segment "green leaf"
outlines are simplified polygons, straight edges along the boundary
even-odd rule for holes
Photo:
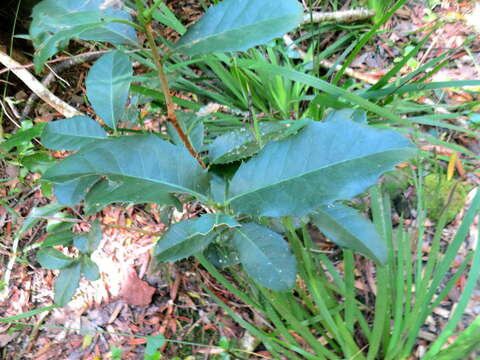
[[[319,210],[310,215],[312,221],[328,238],[339,245],[361,253],[381,264],[387,263],[387,247],[385,242],[377,231],[374,225],[364,217],[358,211],[341,204],[337,203],[328,205],[321,206]]]
[[[57,231],[50,233],[46,239],[41,243],[41,247],[50,247],[60,245],[67,245],[71,244],[73,240],[76,236],[76,234],[72,233],[71,230],[63,230],[61,231]]]
[[[344,119],[354,121],[362,124],[366,124],[368,123],[367,119],[366,112],[362,110],[349,108],[346,108],[338,110],[332,111],[326,116],[324,120],[325,122],[332,121],[340,119]]]
[[[46,124],[44,123],[40,123],[30,128],[24,129],[20,129],[7,140],[1,143],[0,144],[0,148],[8,152],[14,147],[24,144],[37,137],[40,137]]]
[[[112,51],[99,58],[91,68],[87,76],[86,81],[87,96],[96,113],[106,124],[112,128],[116,128],[116,123],[124,114],[133,73],[133,67],[128,55],[118,51]]]
[[[296,260],[294,256],[291,252],[287,243],[280,235],[266,228],[255,223],[245,223],[241,228],[235,229],[233,241],[234,245],[238,251],[240,261],[244,267],[248,275],[260,284],[273,290],[281,291],[285,291],[290,289],[294,286],[296,277]]]
[[[223,164],[232,162],[252,156],[260,150],[260,146],[251,129],[247,128],[241,128],[241,129],[223,134],[217,137],[208,147],[210,160],[212,164]],[[275,123],[260,123],[260,132],[262,136],[262,141],[267,142],[276,139],[285,131],[285,127]]]
[[[27,217],[23,222],[21,227],[17,235],[20,236],[24,233],[30,229],[40,221],[43,220],[42,217],[47,216],[51,216],[61,210],[64,206],[56,203],[52,203],[41,207],[34,207],[31,211]]]
[[[99,176],[93,175],[83,177],[66,182],[54,184],[54,193],[59,203],[68,206],[72,207],[76,205],[85,198],[85,197],[94,184],[99,180]]]
[[[163,335],[153,335],[151,336],[147,336],[147,342],[145,352],[145,356],[152,357],[157,353],[157,350],[161,348],[166,343],[165,339]]]
[[[78,150],[82,147],[100,139],[106,138],[107,134],[99,124],[94,120],[87,116],[76,116],[69,118],[51,122],[47,124],[43,132],[41,140],[43,145],[48,148],[54,150],[70,150],[74,151]]]
[[[88,232],[74,238],[73,242],[75,247],[83,254],[91,254],[96,250],[100,243],[102,239],[102,233],[100,224],[97,219],[92,225],[91,230]]]
[[[136,36],[134,28],[124,23],[113,22],[117,19],[131,21],[131,17],[127,12],[109,7],[105,7],[105,0],[92,0],[88,1],[82,0],[44,0],[34,7],[32,13],[32,20],[29,31],[30,37],[38,51],[35,56],[36,71],[39,72],[45,61],[67,45],[69,40],[74,37],[84,40],[93,40],[115,44],[136,44]]]
[[[303,14],[301,5],[296,0],[244,0],[240,2],[236,0],[225,0],[220,3],[210,7],[202,18],[188,30],[178,43],[178,50],[189,56],[215,52],[242,51],[254,46],[267,43],[273,39],[279,37],[298,26],[302,22]]]
[[[227,229],[227,230],[220,232],[216,237],[214,242],[213,242],[205,249],[204,254],[207,259],[215,266],[222,269],[235,265],[240,263],[239,255],[236,249],[232,244],[233,236],[235,229]]]
[[[268,144],[256,157],[241,165],[230,184],[228,202],[236,212],[257,216],[261,215],[274,217],[289,216],[302,216],[316,209],[321,205],[344,199],[349,199],[362,192],[375,183],[378,177],[397,164],[415,155],[417,149],[405,138],[392,130],[381,130],[344,119],[323,123],[313,122],[308,125],[297,135],[282,141]]]
[[[59,251],[53,248],[41,248],[37,253],[37,260],[43,268],[51,270],[61,269],[66,267],[72,264],[75,260],[65,255]]]
[[[26,168],[31,172],[39,173],[42,174],[55,163],[55,159],[46,152],[40,151],[30,155],[22,157],[21,160],[22,165]]]
[[[143,201],[156,203],[159,192],[170,193],[189,193],[202,199],[206,198],[202,193],[208,192],[208,182],[207,173],[183,147],[175,146],[158,138],[154,135],[147,135],[125,136],[112,139],[100,140],[72,155],[50,168],[44,175],[44,179],[55,182],[65,182],[91,175],[106,176],[112,181],[122,185],[123,189],[130,194],[137,192]]]
[[[79,260],[75,260],[75,262],[69,266],[60,270],[59,274],[55,282],[54,289],[54,303],[62,307],[66,306],[73,296],[78,288],[81,274],[81,264]]]
[[[166,192],[162,187],[153,186],[149,183],[140,183],[135,186],[105,179],[100,181],[93,186],[86,196],[84,211],[86,215],[91,215],[99,211],[105,207],[113,203],[127,203],[131,204],[148,203],[157,203],[155,204],[179,207],[181,204],[177,198],[171,194]]]
[[[100,278],[100,274],[99,269],[97,265],[91,258],[87,256],[83,256],[81,260],[81,272],[85,277],[87,280],[94,281],[98,280]]]
[[[204,250],[215,238],[216,234],[214,230],[220,227],[236,227],[241,225],[235,219],[230,216],[222,214],[206,214],[201,217],[193,219],[186,220],[171,226],[171,227],[156,244],[154,251],[154,255],[161,261],[176,261],[191,256]]]
[[[41,72],[46,61],[58,52],[64,47],[68,44],[68,40],[75,37],[79,38],[81,33],[88,31],[98,28],[101,23],[92,23],[76,26],[73,28],[68,28],[64,30],[61,30],[48,37],[41,43],[36,46],[36,51],[34,54],[34,60],[35,70],[38,75]]]

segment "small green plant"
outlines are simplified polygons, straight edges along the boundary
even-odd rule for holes
[[[253,51],[252,58],[226,58],[224,52],[244,51],[254,46],[267,43],[300,25],[303,15],[299,3],[294,0],[244,0],[240,8],[236,0],[226,0],[210,7],[202,19],[186,31],[159,1],[148,7],[144,0],[135,0],[136,23],[127,8],[104,8],[102,0],[45,0],[35,7],[30,35],[37,49],[34,60],[37,71],[72,38],[108,42],[116,47],[95,62],[86,79],[87,97],[101,123],[84,115],[55,121],[46,125],[41,136],[42,144],[50,149],[76,152],[46,170],[42,179],[52,183],[59,204],[36,210],[36,214],[56,214],[64,207],[83,203],[85,215],[91,215],[112,203],[156,203],[163,206],[178,207],[187,202],[201,203],[204,210],[201,216],[173,224],[157,243],[152,252],[159,261],[176,261],[193,256],[225,286],[246,303],[268,315],[275,328],[273,335],[260,331],[226,308],[229,313],[252,334],[260,339],[272,354],[293,359],[339,359],[345,357],[372,360],[383,354],[388,359],[406,358],[418,333],[410,334],[406,325],[423,318],[435,295],[425,290],[432,281],[432,271],[443,264],[431,259],[423,276],[422,257],[418,256],[415,278],[407,267],[410,245],[402,236],[401,249],[393,246],[387,201],[375,194],[374,224],[344,202],[370,189],[381,175],[416,155],[416,147],[405,137],[390,129],[380,129],[367,125],[367,112],[397,124],[411,124],[385,107],[367,100],[382,98],[387,105],[400,86],[403,90],[411,78],[407,76],[390,85],[389,80],[402,63],[368,90],[353,92],[323,80],[287,66],[281,66]],[[238,102],[231,107],[249,110],[252,103],[269,111],[272,100],[284,120],[263,122],[250,110],[248,123],[235,131],[212,136],[205,118],[193,112],[175,112],[174,102],[197,112],[203,105],[172,97],[170,89],[176,70],[184,65],[169,62],[179,54],[191,61],[235,81],[229,87]],[[88,234],[72,234],[67,225],[53,230],[37,256],[42,266],[61,269],[55,285],[55,303],[63,307],[71,298],[82,275],[93,280],[98,273],[89,256],[98,244],[99,225],[94,223]],[[132,130],[125,126],[128,101],[131,93],[152,98],[167,112],[168,124],[158,132]],[[367,321],[365,305],[357,299],[354,286],[353,249],[377,263],[378,290],[372,324]],[[312,256],[313,244],[307,232],[307,222],[312,222],[333,241],[344,248],[345,278],[341,277],[326,256]],[[287,100],[302,96],[308,87],[325,96],[317,101],[336,105],[336,111],[329,109],[321,119],[299,118],[299,107]],[[164,23],[182,33],[180,41],[161,51],[152,28],[153,19]],[[419,305],[410,298],[399,299],[403,285],[395,276],[404,272],[407,280],[421,290],[424,302]],[[245,295],[224,278],[218,269],[238,268],[240,264],[247,276],[232,270],[235,280],[254,293]],[[79,252],[79,258],[70,258],[53,249],[55,245],[73,245]],[[261,81],[275,81],[270,97],[258,95]],[[134,76],[133,59],[149,69],[151,73]],[[366,351],[354,336],[359,327],[368,345]],[[292,331],[304,338],[309,348],[305,349],[292,335]],[[399,328],[389,329],[388,320],[400,321]],[[147,42],[140,45],[136,32],[141,32]],[[255,94],[250,93],[249,83],[256,83]],[[157,356],[157,346],[146,355]],[[335,280],[332,284],[323,269]],[[416,90],[425,84],[412,84]],[[408,54],[414,57],[417,47]]]
[[[153,7],[146,9],[142,1],[136,2],[139,25],[133,25],[127,12],[117,9],[100,9],[100,1],[84,3],[80,8],[71,2],[59,4],[57,0],[45,0],[34,8],[31,35],[36,46],[35,61],[37,69],[71,37],[137,45],[135,29],[145,32],[163,92],[174,144],[163,139],[161,134],[119,135],[119,128],[126,106],[133,73],[132,63],[128,54],[116,49],[104,55],[92,66],[86,79],[87,96],[92,106],[111,134],[88,116],[77,116],[47,124],[40,139],[47,148],[77,152],[48,169],[42,178],[54,183],[56,197],[62,205],[72,206],[84,200],[86,215],[93,213],[113,202],[150,202],[174,206],[183,201],[200,201],[209,212],[197,218],[174,224],[156,245],[153,253],[160,261],[176,261],[202,252],[223,266],[241,263],[246,272],[258,283],[275,290],[284,291],[294,288],[296,277],[296,259],[282,235],[269,228],[270,219],[316,215],[321,226],[338,243],[360,252],[380,263],[387,261],[386,246],[370,224],[357,212],[339,202],[359,194],[375,183],[381,174],[414,155],[417,150],[407,139],[389,130],[378,130],[352,120],[341,112],[333,113],[322,123],[305,120],[269,127],[254,121],[252,130],[244,129],[218,137],[206,149],[206,156],[201,156],[204,134],[201,119],[174,114],[163,59],[154,40],[151,26]],[[249,11],[248,18],[233,0],[228,0],[210,8],[202,19],[187,31],[171,51],[194,55],[223,51],[238,51],[271,40],[298,25],[302,18],[301,8],[295,0],[250,2],[244,4]],[[56,295],[56,302],[63,306],[74,293],[72,289],[77,284],[85,262],[92,266],[89,255],[95,246],[79,249],[76,237],[67,239],[80,250],[81,258],[73,261],[53,249],[42,249],[38,256],[40,263],[52,268],[62,268],[56,283],[56,292],[69,295]],[[65,11],[75,15],[78,23],[70,23],[68,30],[63,26]],[[359,225],[365,229],[365,236],[351,236],[348,229]],[[232,161],[244,161],[233,174],[226,170]],[[65,272],[71,275],[63,282]],[[82,272],[90,278],[90,271]],[[265,11],[275,7],[275,12]]]

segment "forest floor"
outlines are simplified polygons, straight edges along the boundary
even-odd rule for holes
[[[99,219],[104,231],[102,243],[93,258],[100,267],[101,279],[94,282],[82,280],[79,291],[72,302],[64,308],[56,308],[22,320],[23,324],[0,323],[0,358],[5,360],[22,359],[46,360],[51,359],[85,360],[114,358],[120,354],[122,359],[143,359],[146,340],[144,336],[160,334],[171,340],[162,350],[166,358],[216,359],[223,350],[218,346],[225,341],[236,341],[242,346],[252,342],[248,334],[215,303],[203,289],[205,285],[242,317],[251,321],[260,322],[244,304],[229,293],[195,262],[189,261],[166,265],[152,265],[151,249],[160,234],[166,230],[156,205],[142,206],[110,206],[87,220]],[[379,77],[389,69],[408,44],[414,44],[424,35],[427,25],[440,19],[447,21],[437,29],[414,60],[421,64],[449,49],[455,49],[450,64],[437,73],[432,81],[480,79],[480,41],[470,41],[472,37],[480,39],[480,3],[452,1],[441,1],[431,12],[422,1],[411,1],[394,16],[372,43],[367,45],[352,65],[355,71]],[[6,317],[17,315],[53,304],[53,284],[56,273],[41,268],[35,260],[35,251],[22,252],[15,264],[8,288],[8,296],[0,304],[0,317]],[[36,173],[24,174],[13,164],[2,161],[0,165],[0,198],[21,217],[26,217],[33,207],[44,205],[51,201],[43,196]],[[89,110],[84,98],[83,80],[88,66],[81,65],[60,74],[71,86],[67,89],[53,84],[52,91],[84,111]],[[436,312],[437,318],[432,318],[425,328],[412,359],[417,358],[423,347],[430,342],[448,317],[452,304],[461,292],[463,284],[460,280],[458,285]],[[12,239],[22,222],[14,222],[7,207],[0,206],[0,254],[2,261],[0,277],[11,254],[10,250]],[[172,7],[185,23],[197,19],[203,9],[194,1],[176,1]],[[39,224],[21,238],[20,249],[34,248],[46,237],[45,228]],[[448,89],[440,95],[447,104],[452,105],[474,101],[470,93],[457,89]],[[32,111],[35,123],[59,118],[57,113],[40,102]],[[451,132],[448,138],[480,155],[480,141]],[[480,315],[480,287],[476,292],[465,315],[464,328],[476,316]],[[476,170],[459,176],[472,185],[480,185],[480,173]],[[446,240],[455,232],[461,218],[461,212],[443,233]],[[198,209],[187,208],[176,214],[177,219],[192,217]],[[30,95],[27,90],[18,90],[11,95],[18,100],[23,100]],[[460,261],[476,243],[465,244],[458,255]],[[10,90],[19,84],[19,80],[12,76]],[[85,230],[85,224],[80,223],[75,225],[77,231]],[[13,131],[15,125],[7,125],[5,131]],[[427,233],[435,226],[431,221],[427,226]],[[335,41],[335,33],[324,44]],[[255,351],[269,358],[261,348]],[[436,100],[418,98],[423,103]],[[459,115],[458,123],[468,121]],[[475,229],[471,228],[471,237],[475,238]],[[438,153],[449,149],[434,148]]]

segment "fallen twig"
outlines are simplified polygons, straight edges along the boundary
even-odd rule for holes
[[[325,22],[329,21],[338,22],[351,22],[367,20],[371,18],[375,15],[375,11],[367,9],[352,9],[350,10],[344,10],[332,12],[314,12],[305,14],[303,18],[303,24],[312,23]]]
[[[87,62],[94,60],[105,54],[105,51],[97,51],[95,52],[91,52],[68,58],[52,67],[51,72],[47,76],[42,79],[42,85],[46,88],[48,88],[50,84],[56,77],[56,73],[59,73],[71,67]],[[38,96],[36,93],[32,93],[28,99],[24,108],[21,115],[20,119],[22,120],[28,117],[31,111],[33,106],[38,98]]]
[[[77,115],[82,115],[82,113],[60,99],[43,86],[29,71],[23,68],[21,64],[14,60],[4,52],[0,51],[0,62],[14,73],[17,77],[44,101],[64,116],[68,118]]]
[[[378,75],[372,75],[356,71],[354,69],[347,67],[344,73],[351,77],[359,80],[364,81],[370,84],[375,84],[378,80]],[[293,40],[288,34],[283,36],[284,43],[293,50],[297,52],[302,58],[306,58],[307,54],[295,44]],[[334,66],[336,71],[340,70],[343,67],[339,64],[335,65],[334,63],[326,59],[322,59],[318,61],[318,65],[326,69],[330,69]]]

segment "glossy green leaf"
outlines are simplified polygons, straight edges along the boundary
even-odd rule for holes
[[[236,229],[228,229],[223,231],[218,234],[213,242],[205,249],[204,254],[207,259],[215,266],[222,269],[235,265],[240,263],[240,260],[237,249],[232,245],[233,235]]]
[[[165,192],[164,188],[153,186],[147,182],[140,183],[133,187],[129,183],[125,184],[122,182],[105,179],[100,181],[94,185],[88,193],[85,199],[85,204],[84,211],[86,215],[91,215],[101,210],[105,207],[113,203],[127,203],[131,204],[154,203],[161,205],[165,205],[178,207],[182,205],[174,195]]]
[[[51,168],[45,173],[44,178],[54,182],[66,182],[86,176],[106,176],[112,181],[122,185],[124,190],[131,194],[137,192],[141,193],[142,200],[149,202],[156,202],[159,193],[188,193],[203,199],[208,190],[208,180],[206,172],[184,148],[173,145],[149,134],[145,135],[126,136],[117,138],[98,141],[63,160]]]
[[[297,135],[282,141],[268,144],[257,156],[241,165],[230,184],[228,202],[235,211],[239,213],[277,217],[286,216],[302,216],[316,209],[321,205],[344,199],[349,199],[362,192],[375,183],[378,177],[395,165],[415,155],[416,149],[406,138],[391,130],[381,130],[343,119],[322,123],[315,122],[308,125]]]
[[[71,207],[76,205],[85,198],[86,195],[92,187],[97,182],[100,177],[95,175],[87,176],[72,180],[67,182],[59,183],[54,184],[54,193],[59,203]]]
[[[179,50],[188,56],[216,52],[241,51],[257,45],[264,44],[282,35],[298,26],[302,22],[303,14],[301,5],[295,0],[224,0],[218,4],[210,7],[202,18],[187,31],[177,44]]]
[[[32,12],[32,20],[29,32],[34,45],[37,49],[35,56],[36,72],[40,70],[46,60],[55,54],[62,48],[66,46],[71,38],[76,38],[84,40],[93,40],[118,44],[136,44],[136,36],[134,28],[124,23],[112,22],[117,19],[131,21],[131,16],[126,12],[115,8],[105,7],[105,0],[44,0],[35,6]]]
[[[99,124],[94,120],[87,116],[76,116],[69,118],[51,122],[46,125],[41,138],[43,145],[47,148],[54,150],[69,150],[74,151],[78,150],[82,147],[91,143],[97,140],[106,138],[107,134]]]
[[[100,278],[100,274],[98,266],[91,258],[87,256],[83,256],[81,260],[81,273],[84,275],[87,280],[94,281],[98,280]]]
[[[126,110],[126,105],[133,74],[133,67],[128,55],[118,51],[112,51],[99,58],[91,68],[86,79],[86,84],[87,96],[96,113],[106,124],[112,128],[116,128],[117,121],[121,119]]]
[[[260,150],[259,144],[251,129],[247,127],[241,129],[223,134],[215,138],[215,140],[208,146],[209,157],[212,164],[221,164],[228,163],[250,157]],[[262,141],[267,142],[278,138],[286,128],[281,125],[269,122],[269,123],[260,123],[260,133],[262,136]]]
[[[214,230],[220,227],[236,227],[241,225],[235,219],[230,216],[222,214],[206,214],[198,218],[186,220],[179,223],[173,224],[170,228],[157,243],[155,247],[154,253],[157,257],[159,261],[176,261],[191,256],[204,250],[215,238],[216,234]]]
[[[357,211],[342,204],[336,203],[322,206],[310,216],[314,224],[332,241],[343,247],[345,247],[361,253],[381,264],[385,264],[387,260],[387,247],[385,242],[377,231],[374,225]]]
[[[240,260],[248,275],[260,284],[273,290],[281,291],[285,291],[290,289],[294,286],[296,277],[296,260],[294,256],[291,252],[287,243],[282,236],[266,228],[255,223],[245,223],[241,228],[235,229],[233,243],[238,252]]]
[[[65,255],[59,251],[53,248],[41,248],[37,253],[37,260],[42,267],[50,270],[61,269],[66,267],[72,264],[75,260]]]
[[[81,274],[81,265],[80,261],[76,260],[73,264],[60,270],[58,277],[55,281],[54,288],[54,303],[62,307],[66,306],[71,299],[74,295],[79,285]]]

